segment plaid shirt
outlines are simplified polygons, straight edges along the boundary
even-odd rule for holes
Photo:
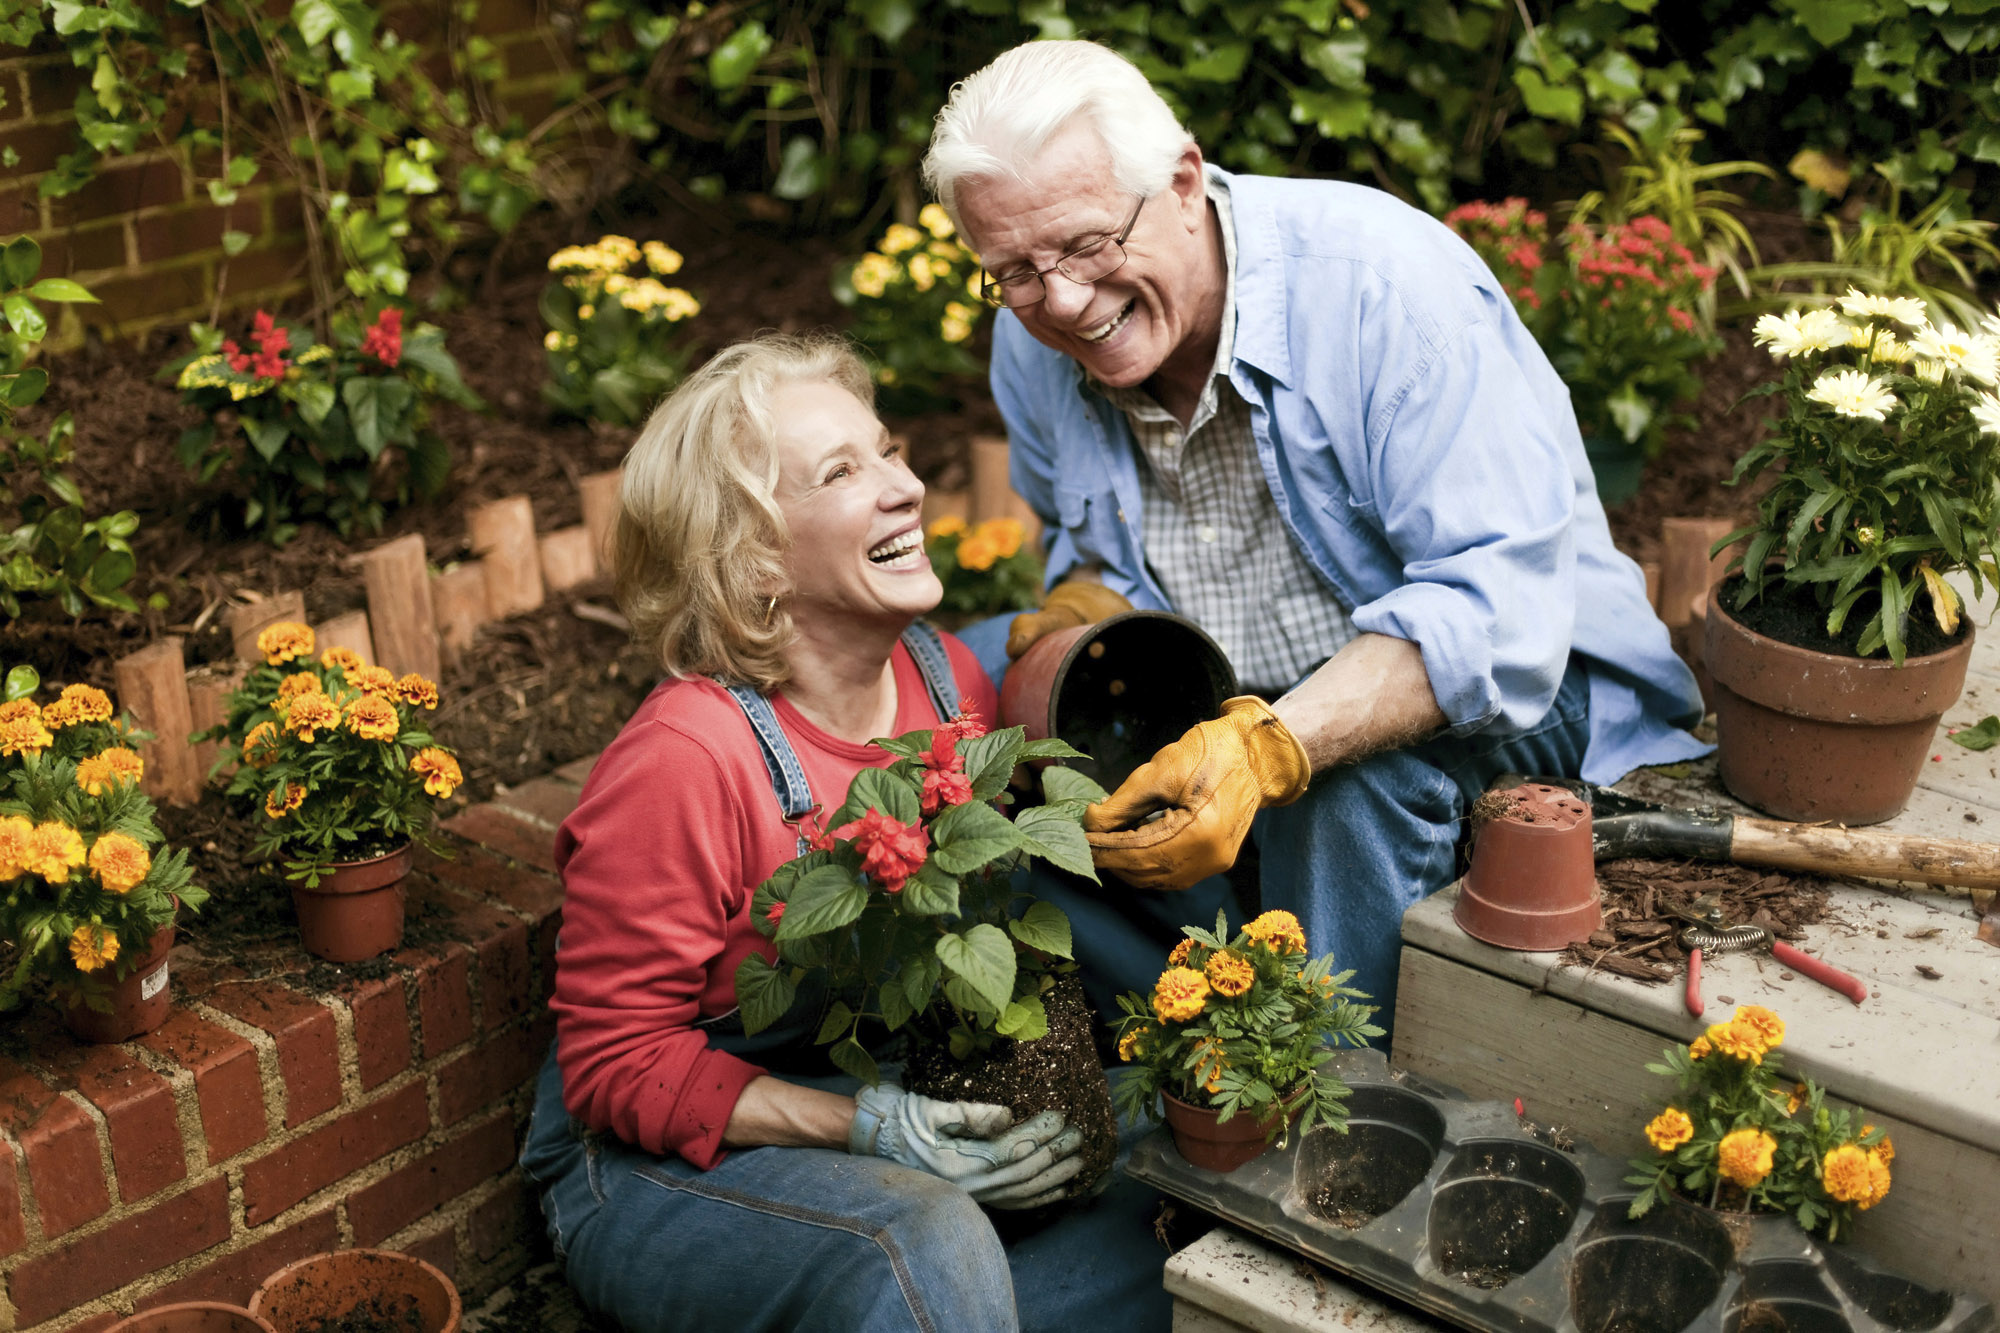
[[[1228,186],[1211,176],[1207,190],[1219,222],[1226,262],[1225,302],[1215,368],[1186,430],[1143,389],[1094,386],[1126,415],[1146,466],[1139,468],[1142,509],[1141,535],[1147,564],[1176,612],[1196,622],[1220,644],[1245,690],[1273,697],[1289,689],[1356,635],[1348,613],[1287,534],[1259,463],[1248,405],[1227,380],[1235,331],[1236,244]]]

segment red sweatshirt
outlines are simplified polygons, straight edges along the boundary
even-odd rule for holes
[[[722,1160],[721,1135],[742,1089],[765,1070],[715,1048],[692,1024],[733,1010],[735,969],[752,950],[774,957],[774,949],[757,931],[748,912],[755,887],[797,851],[797,833],[785,824],[752,730],[735,701],[713,681],[668,680],[653,691],[595,765],[576,809],[558,831],[555,851],[566,892],[554,1000],[566,1104],[573,1115],[648,1152],[675,1154],[705,1170]],[[829,816],[843,800],[853,776],[864,766],[887,767],[890,755],[827,735],[781,696],[773,701],[782,727],[800,757],[813,795]],[[899,643],[892,652],[899,700],[893,735],[938,723],[914,660]],[[991,724],[997,713],[997,692],[967,648],[949,635],[945,643],[965,708]]]

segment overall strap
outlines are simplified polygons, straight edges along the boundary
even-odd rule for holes
[[[744,714],[755,735],[785,822],[796,826],[799,820],[816,809],[805,773],[793,747],[783,731],[770,701],[763,693],[748,685],[739,684],[724,687]],[[810,849],[802,832],[799,839],[799,855]]]
[[[961,698],[939,631],[926,622],[919,620],[912,623],[900,638],[910,653],[922,676],[931,701],[941,721],[948,721],[959,713]]]

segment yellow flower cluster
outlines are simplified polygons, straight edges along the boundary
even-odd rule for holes
[[[954,556],[959,567],[976,571],[985,571],[1001,560],[1009,559],[1019,552],[1025,536],[1025,529],[1019,520],[1003,517],[985,520],[967,529],[960,520],[961,535]]]
[[[1894,1155],[1886,1139],[1875,1150],[1869,1150],[1856,1143],[1841,1144],[1828,1152],[1822,1164],[1822,1179],[1828,1195],[1838,1201],[1855,1203],[1862,1212],[1870,1209],[1885,1198],[1889,1190],[1891,1174],[1887,1163]]]
[[[52,744],[54,738],[43,722],[41,709],[28,699],[18,699],[0,705],[0,756],[38,754]]]
[[[104,691],[85,684],[73,684],[64,688],[59,698],[41,709],[42,724],[52,732],[73,725],[107,722],[114,716],[111,701]]]
[[[38,875],[52,886],[67,883],[71,871],[83,866],[86,860],[85,846],[79,833],[67,825],[55,821],[35,823],[18,816],[0,817],[0,881],[12,879],[25,873]]]
[[[1690,1141],[1693,1135],[1693,1123],[1685,1113],[1674,1107],[1667,1107],[1645,1127],[1645,1136],[1661,1152],[1669,1152]]]
[[[101,835],[91,847],[88,856],[88,864],[105,888],[115,893],[124,894],[144,881],[151,868],[150,854],[136,839],[112,830]]]
[[[362,665],[345,674],[348,685],[366,693],[383,694],[394,689],[395,677],[388,669],[372,665]]]
[[[1302,928],[1294,914],[1281,910],[1272,910],[1262,914],[1245,927],[1246,934],[1254,941],[1278,953],[1305,953],[1307,946]]]
[[[1690,1044],[1690,1057],[1699,1060],[1715,1052],[1753,1065],[1761,1064],[1764,1055],[1782,1043],[1785,1031],[1784,1023],[1775,1012],[1762,1006],[1740,1006],[1728,1023],[1711,1025],[1703,1035]]]
[[[1227,950],[1221,950],[1211,955],[1204,970],[1204,975],[1215,993],[1230,998],[1241,996],[1250,990],[1255,980],[1255,968],[1246,958]]]
[[[397,699],[407,705],[433,711],[438,707],[439,697],[437,685],[417,673],[410,672],[396,680],[390,690]]]
[[[462,771],[455,758],[447,752],[437,747],[424,747],[411,759],[410,768],[423,777],[425,791],[434,797],[445,798],[450,796],[463,781]]]
[[[970,274],[964,281],[968,296],[978,296],[979,278],[977,257],[956,239],[954,227],[942,208],[932,203],[918,213],[922,229],[898,222],[887,228],[876,249],[860,257],[849,276],[856,293],[872,299],[882,297],[892,284],[907,280],[919,293],[931,291],[938,283],[955,281],[960,265],[970,265]],[[969,336],[979,310],[954,302],[943,323],[946,340],[959,343]],[[952,336],[962,325],[963,333]]]
[[[209,354],[197,358],[184,367],[176,381],[176,387],[184,390],[204,388],[221,388],[227,391],[232,401],[241,401],[248,397],[263,393],[269,386],[269,382],[258,379],[243,379],[231,374],[226,358],[218,354]]]
[[[365,740],[388,742],[394,739],[399,729],[399,720],[392,703],[381,694],[371,693],[363,695],[348,706],[345,716],[345,726]]]
[[[1157,981],[1152,1003],[1156,1016],[1163,1022],[1185,1022],[1197,1017],[1204,1009],[1211,988],[1203,973],[1184,967],[1176,966],[1168,969]]]
[[[1743,1128],[1731,1132],[1722,1138],[1717,1149],[1717,1171],[1725,1178],[1747,1190],[1754,1188],[1765,1180],[1772,1168],[1777,1141],[1768,1133],[1757,1128]]]
[[[316,742],[320,730],[333,730],[341,721],[341,709],[323,692],[314,690],[297,695],[284,715],[286,730],[307,744]]]
[[[348,675],[364,666],[363,660],[354,649],[344,646],[337,645],[328,647],[321,655],[320,662],[323,668],[338,668]]]
[[[119,941],[115,933],[107,931],[98,923],[93,922],[76,928],[69,941],[69,951],[77,970],[87,973],[98,969],[115,960],[120,950]]]
[[[259,651],[264,654],[266,662],[271,665],[282,665],[303,657],[309,657],[314,653],[315,639],[313,631],[306,625],[296,622],[276,622],[259,632],[256,643]]]
[[[137,754],[125,746],[110,747],[96,755],[84,758],[78,763],[75,776],[78,786],[85,794],[94,798],[103,795],[107,789],[121,782],[138,782],[143,775],[143,762]]]
[[[647,241],[643,246],[624,236],[605,235],[595,245],[564,247],[548,260],[548,271],[565,275],[562,282],[580,297],[579,317],[587,320],[595,316],[598,303],[607,296],[615,299],[623,308],[651,319],[674,323],[700,314],[700,302],[686,290],[664,284],[657,279],[678,272],[684,263],[682,255],[660,241]],[[555,353],[576,346],[577,337],[552,330],[544,338],[544,348]],[[634,276],[627,271],[643,260],[647,276]]]
[[[970,338],[977,318],[977,308],[956,301],[947,304],[940,326],[941,337],[948,343],[961,343]]]

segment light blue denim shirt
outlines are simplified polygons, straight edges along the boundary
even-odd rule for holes
[[[1565,387],[1482,261],[1440,222],[1378,190],[1350,184],[1229,175],[1239,268],[1230,380],[1250,406],[1260,463],[1290,535],[1349,611],[1356,628],[1417,642],[1438,703],[1456,735],[1528,729],[1549,708],[1573,651],[1589,671],[1591,740],[1581,776],[1610,783],[1635,767],[1696,757],[1709,749],[1681,728],[1700,720],[1699,692],[1646,598],[1641,570],[1614,548]],[[1013,484],[1050,528],[1049,584],[1081,564],[1101,564],[1105,582],[1141,608],[1172,609],[1144,566],[1137,456],[1126,418],[1090,387],[1076,362],[1038,342],[1005,310],[996,323],[991,383],[1009,429]]]

